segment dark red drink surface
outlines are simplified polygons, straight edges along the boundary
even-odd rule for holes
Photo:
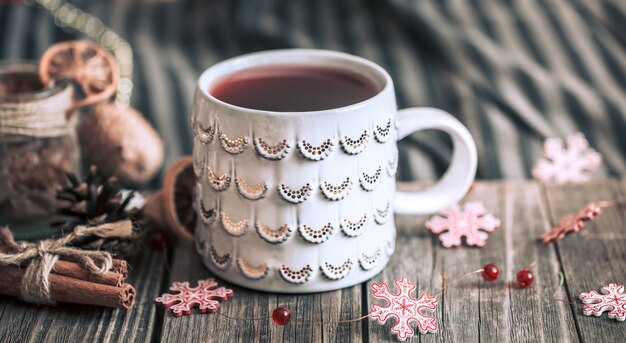
[[[273,65],[246,69],[229,75],[218,81],[209,91],[215,98],[230,104],[252,109],[282,112],[318,111],[342,107],[357,103],[372,97],[379,92],[379,88],[367,77],[348,70],[330,67],[307,65]]]

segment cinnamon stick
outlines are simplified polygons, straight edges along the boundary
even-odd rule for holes
[[[50,292],[53,299],[58,302],[67,303],[83,304],[128,309],[133,306],[135,299],[135,290],[133,286],[125,284],[120,287],[95,283],[61,275],[51,273],[49,276],[50,288]],[[12,266],[0,266],[0,294],[20,298],[20,286],[24,273],[24,269]]]
[[[123,285],[126,279],[125,274],[111,271],[110,272],[106,272],[100,275],[92,274],[79,264],[74,262],[62,260],[58,259],[53,268],[53,272],[57,274],[95,283],[100,283],[118,287]]]

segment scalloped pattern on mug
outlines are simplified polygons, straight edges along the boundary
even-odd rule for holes
[[[257,222],[255,226],[258,235],[263,239],[269,243],[274,244],[282,243],[288,239],[291,235],[293,231],[292,227],[287,224],[282,225],[277,229],[272,229],[267,225]]]
[[[340,225],[342,230],[347,236],[352,237],[356,237],[360,235],[364,232],[367,227],[368,218],[367,214],[363,214],[363,216],[356,221],[350,221],[346,219],[343,220]]]
[[[221,221],[223,229],[230,235],[236,237],[244,235],[247,231],[248,227],[248,222],[245,218],[237,221],[232,220],[225,212],[221,212]]]
[[[269,269],[267,263],[262,263],[257,266],[253,266],[244,258],[241,257],[237,259],[237,265],[241,273],[247,278],[253,280],[258,280],[262,279],[266,277]]]
[[[376,223],[380,225],[381,225],[385,224],[390,216],[391,203],[389,202],[388,201],[385,207],[381,209],[377,208],[374,209],[374,218]]]
[[[229,138],[224,131],[220,130],[219,137],[220,143],[223,149],[227,152],[234,155],[242,153],[246,148],[248,144],[248,138],[242,135],[234,139],[229,139]]]
[[[362,269],[367,271],[375,267],[380,260],[382,253],[380,248],[376,248],[376,250],[371,253],[367,254],[362,252],[359,255],[359,263]]]
[[[351,155],[355,155],[361,153],[366,147],[369,140],[369,134],[366,129],[358,138],[354,139],[345,136],[339,141],[342,147],[345,152]]]
[[[361,173],[360,182],[362,188],[367,191],[372,191],[377,187],[381,180],[381,176],[382,170],[381,166],[378,166],[378,167],[374,173],[372,174]]]
[[[237,177],[235,181],[237,189],[242,196],[250,200],[257,200],[262,198],[266,195],[267,187],[265,181],[260,181],[259,183],[252,185],[247,182],[243,177]]]
[[[280,160],[287,156],[291,148],[289,144],[286,139],[284,139],[278,143],[274,145],[269,145],[266,141],[259,137],[253,140],[254,144],[256,150],[258,154],[267,159],[272,160]]]
[[[352,269],[354,263],[353,263],[352,259],[348,258],[348,259],[338,266],[334,266],[328,262],[321,263],[320,268],[323,274],[328,278],[332,280],[338,280],[342,279],[348,275]]]
[[[288,282],[294,284],[302,284],[308,281],[312,274],[313,270],[310,265],[306,265],[306,266],[299,270],[294,270],[283,264],[279,270],[279,272],[283,279]]]
[[[324,196],[330,200],[336,201],[344,198],[350,193],[352,184],[350,177],[347,177],[342,183],[337,186],[333,185],[327,181],[323,181],[320,185],[320,188]]]
[[[200,215],[201,221],[205,224],[209,225],[214,223],[217,216],[216,215],[216,211],[213,207],[208,209],[206,208],[203,200],[200,200]]]
[[[215,133],[215,126],[209,125],[206,128],[202,126],[202,123],[198,121],[196,125],[196,133],[200,141],[203,145],[205,145],[209,143],[214,139]]]
[[[374,135],[376,139],[379,143],[385,143],[389,138],[391,131],[392,124],[391,119],[388,119],[388,120],[385,126],[381,127],[377,125],[375,127],[374,131]]]
[[[212,244],[209,250],[209,256],[214,265],[219,269],[223,271],[229,269],[232,263],[232,257],[230,253],[226,253],[222,255],[219,254],[213,245]]]
[[[289,202],[294,204],[301,203],[307,200],[310,196],[313,189],[311,185],[308,183],[299,189],[295,190],[290,187],[285,185],[286,184],[281,184],[278,188],[279,193],[283,199]]]
[[[210,184],[213,189],[220,192],[226,190],[229,186],[231,181],[231,177],[226,173],[225,173],[218,177],[211,168],[212,167],[207,167],[207,174],[209,181]]]
[[[396,155],[391,159],[387,162],[387,164],[386,168],[388,176],[393,177],[394,177],[397,171],[398,163],[398,156]]]
[[[328,156],[332,151],[334,144],[331,139],[326,139],[326,140],[319,145],[320,146],[315,146],[304,140],[300,140],[297,145],[299,150],[304,157],[310,160],[317,161],[322,160]]]
[[[307,241],[311,243],[318,244],[322,243],[331,237],[334,232],[334,229],[330,222],[328,224],[319,229],[316,230],[312,228],[305,224],[299,225],[299,231],[302,237]]]

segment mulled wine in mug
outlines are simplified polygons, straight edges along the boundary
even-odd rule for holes
[[[197,179],[194,202],[199,218],[195,232],[196,246],[206,265],[217,276],[244,287],[275,292],[298,293],[325,291],[346,287],[368,280],[384,268],[394,250],[396,233],[393,214],[420,214],[434,212],[457,202],[469,188],[476,170],[476,147],[466,128],[450,114],[434,108],[416,108],[397,110],[392,80],[386,71],[374,63],[359,57],[333,51],[296,49],[260,52],[234,58],[215,65],[204,72],[198,82],[191,118],[194,135],[193,161]],[[420,192],[397,192],[395,178],[398,162],[397,140],[424,128],[440,130],[450,134],[455,145],[451,165],[441,180],[431,188]]]

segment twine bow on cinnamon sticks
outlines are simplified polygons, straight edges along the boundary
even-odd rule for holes
[[[130,308],[134,302],[135,289],[130,285],[124,283],[127,276],[127,266],[125,261],[113,259],[108,252],[83,250],[68,245],[80,238],[88,236],[109,237],[128,237],[132,232],[132,223],[128,220],[91,227],[78,226],[69,234],[57,239],[49,239],[36,242],[16,242],[9,228],[0,228],[0,294],[10,295],[35,304],[56,304],[56,302],[65,302],[113,307]]]

